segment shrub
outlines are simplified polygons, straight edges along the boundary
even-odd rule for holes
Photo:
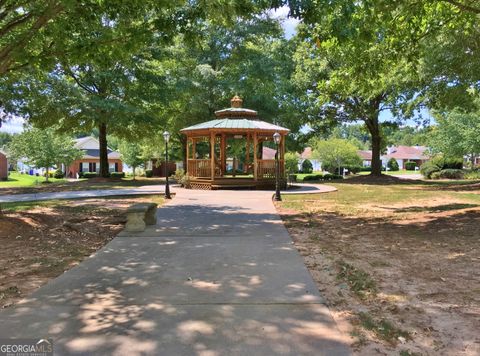
[[[430,178],[431,179],[435,180],[437,179],[441,179],[440,175],[440,171],[436,171],[436,172],[431,173]]]
[[[57,179],[61,179],[64,178],[64,174],[62,170],[61,169],[57,169],[54,173],[53,177]]]
[[[308,175],[303,178],[303,181],[311,181],[322,180],[323,176],[322,174],[311,174],[313,175]]]
[[[445,158],[444,161],[444,165],[443,163],[442,169],[455,169],[459,170],[463,169],[463,159],[461,158]]]
[[[182,187],[186,188],[190,188],[191,177],[187,174],[185,174],[181,180],[180,183]]]
[[[288,174],[288,181],[291,182],[297,182],[297,174]]]
[[[145,175],[148,179],[149,178],[153,177],[153,170],[148,169],[146,170],[145,171]]]
[[[444,169],[439,172],[439,178],[442,179],[463,179],[464,175],[464,174],[463,170],[459,169]]]
[[[367,167],[362,167],[361,170],[363,172],[371,172],[372,169],[371,166],[365,166]]]
[[[296,153],[292,152],[287,152],[285,155],[285,168],[287,172],[292,174],[298,172],[298,156]]]
[[[430,179],[432,178],[432,174],[436,172],[438,172],[442,169],[437,165],[435,164],[433,160],[431,160],[421,165],[420,170],[421,173],[425,178]]]
[[[302,173],[306,173],[308,174],[313,172],[313,166],[310,160],[306,159],[302,162]]]
[[[328,174],[323,175],[323,180],[328,180],[343,179],[343,176],[342,175],[334,174],[326,173]]]
[[[397,160],[393,158],[391,158],[387,163],[387,167],[388,167],[390,171],[397,171],[399,170],[399,166]]]
[[[361,171],[365,167],[355,165],[344,167],[347,168],[349,173],[351,173],[355,174]]]
[[[111,172],[110,175],[111,178],[125,178],[125,172]]]
[[[82,172],[82,178],[88,178],[88,179],[97,177],[97,173],[93,172]]]
[[[470,180],[476,180],[480,179],[480,171],[472,171],[468,172],[465,172],[464,174],[464,178]]]
[[[180,184],[185,175],[185,173],[184,169],[177,169],[174,174],[173,177],[176,182]]]
[[[417,166],[418,165],[414,162],[406,162],[405,165],[405,169],[409,171],[414,171]]]

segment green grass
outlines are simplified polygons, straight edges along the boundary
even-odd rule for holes
[[[27,174],[21,174],[17,172],[10,172],[9,177],[7,181],[0,181],[0,189],[4,188],[27,187],[40,186],[45,184],[45,177],[39,176],[31,176]],[[49,178],[49,182],[54,183],[63,183],[67,181],[65,179],[61,179]]]
[[[54,207],[62,204],[62,201],[56,200],[46,200],[44,201],[19,202],[0,203],[0,211],[9,212],[14,212],[25,211],[33,209],[39,207]]]
[[[88,205],[70,206],[68,201],[77,200],[99,199],[104,200],[131,200],[143,197],[148,197],[150,201],[156,203],[160,206],[164,203],[164,199],[163,195],[120,195],[116,196],[112,196],[96,198],[87,198],[69,199],[63,200],[59,199],[39,201],[23,202],[16,202],[0,203],[0,212],[14,212],[27,211],[39,207],[51,207],[55,208],[62,207],[62,209],[73,209],[77,213],[81,214],[86,212],[108,210],[108,208],[96,205],[94,206]]]
[[[389,321],[385,319],[381,319],[379,320],[375,319],[366,312],[360,312],[359,315],[360,323],[364,329],[372,331],[378,338],[386,341],[392,344],[396,344],[398,342],[398,338],[402,337],[406,339],[410,339],[411,338],[409,333],[405,331],[400,329],[394,325]]]
[[[420,174],[420,171],[414,171],[401,170],[397,171],[382,171],[382,174],[391,175],[407,175]],[[372,172],[359,172],[358,175],[368,175]]]
[[[345,281],[349,286],[349,287],[356,295],[362,299],[365,299],[371,296],[375,296],[377,292],[377,288],[375,282],[368,273],[360,269],[359,269],[348,263],[340,260],[337,264],[339,269],[339,273],[337,275],[337,279]]]
[[[345,215],[353,215],[362,213],[373,213],[369,207],[374,206],[395,211],[392,205],[404,203],[421,208],[425,206],[425,202],[429,202],[437,198],[448,199],[448,203],[440,205],[436,210],[455,210],[460,208],[473,207],[480,205],[480,195],[470,191],[454,190],[442,190],[453,183],[447,184],[443,182],[424,184],[413,183],[409,184],[371,185],[373,184],[350,184],[346,181],[343,183],[324,183],[336,187],[339,191],[325,194],[318,194],[284,195],[282,204],[287,208],[302,211],[308,211],[314,208],[331,211]],[[465,182],[454,181],[455,186]],[[399,207],[397,213],[406,213]]]

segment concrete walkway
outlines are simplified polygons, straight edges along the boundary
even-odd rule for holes
[[[148,186],[144,186],[128,188],[112,189],[89,190],[79,191],[48,192],[41,193],[21,194],[13,194],[0,196],[0,203],[13,202],[21,202],[45,200],[60,199],[68,199],[91,198],[106,196],[131,195],[163,194],[165,185],[150,185]]]
[[[245,191],[189,191],[178,189],[175,199],[159,210],[157,225],[133,236],[123,233],[86,261],[41,288],[23,303],[0,312],[0,334],[2,338],[49,337],[53,339],[56,354],[63,355],[317,355],[348,355],[347,337],[339,332],[313,281],[271,202],[271,192]]]

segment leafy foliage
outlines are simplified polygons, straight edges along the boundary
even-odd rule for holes
[[[393,158],[391,158],[387,163],[387,167],[392,171],[397,171],[399,170],[399,166],[397,160]]]
[[[442,114],[438,113],[436,115],[437,125],[433,128],[430,143],[430,145],[434,152],[441,153],[447,156],[470,156],[473,162],[475,158],[480,152],[480,135],[477,133],[480,132],[480,110],[469,112],[456,108],[450,112]]]
[[[328,140],[314,140],[312,156],[321,161],[323,168],[331,172],[340,172],[342,167],[353,166],[362,166],[362,160],[357,152],[357,148],[349,141],[342,139],[330,139]]]
[[[135,176],[136,168],[143,165],[146,159],[142,155],[143,151],[139,143],[132,141],[122,141],[119,145],[119,150],[121,154],[122,161],[132,168],[133,174],[133,178],[135,181]]]
[[[313,166],[310,160],[306,159],[304,159],[301,165],[302,169],[302,173],[312,173],[313,171]]]
[[[414,171],[417,166],[416,162],[406,162],[405,165],[405,169],[408,171]]]
[[[285,155],[285,168],[287,173],[291,174],[298,173],[298,167],[299,157],[297,153],[293,152],[287,152]]]
[[[17,159],[25,159],[26,163],[32,166],[46,169],[46,179],[48,182],[49,174],[49,169],[59,163],[63,163],[67,166],[76,159],[82,158],[84,152],[74,147],[74,142],[69,136],[58,134],[52,129],[44,129],[30,128],[22,133],[14,136],[8,146],[8,150],[11,156]]]

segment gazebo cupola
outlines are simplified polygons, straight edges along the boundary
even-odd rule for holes
[[[259,120],[257,111],[241,107],[244,101],[236,94],[231,100],[231,107],[215,112],[216,119],[188,127],[180,131],[187,136],[186,159],[187,163],[186,172],[191,177],[190,183],[193,188],[208,189],[213,189],[225,187],[263,187],[272,186],[275,182],[275,153],[278,155],[281,178],[284,183],[284,165],[285,137],[290,130],[283,127]],[[273,142],[273,135],[277,131],[282,138],[278,147],[278,153]]]

